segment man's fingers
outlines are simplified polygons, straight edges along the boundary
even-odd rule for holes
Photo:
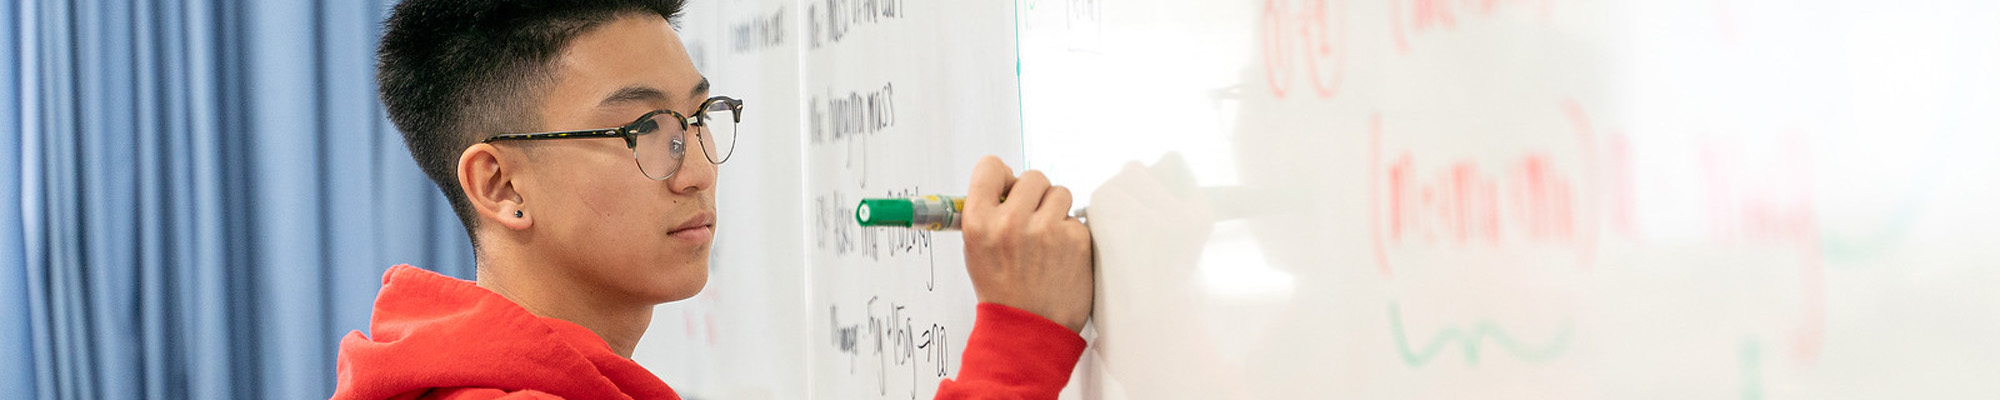
[[[1015,182],[1008,194],[1008,201],[1004,202],[1003,206],[1010,206],[1014,209],[1024,213],[1036,210],[1050,186],[1048,179],[1040,171],[1030,170],[1023,173]]]
[[[1007,191],[1013,184],[1015,180],[1012,170],[997,157],[989,155],[982,158],[975,165],[967,193],[965,206],[968,210],[976,208],[988,208],[999,204],[1001,195]]]
[[[1066,187],[1055,186],[1048,189],[1035,212],[1037,216],[1051,220],[1059,221],[1068,218],[1068,211],[1071,207],[1073,202],[1072,193]]]

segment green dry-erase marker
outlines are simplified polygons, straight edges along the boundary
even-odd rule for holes
[[[964,198],[955,196],[925,195],[924,196],[905,198],[873,198],[863,199],[857,207],[855,213],[856,221],[862,226],[895,227],[929,230],[961,230],[960,216],[964,207]]]
[[[869,227],[896,227],[937,231],[942,230],[960,230],[965,199],[959,196],[926,195],[909,198],[866,198],[856,207],[855,216],[858,225]],[[1070,215],[1075,218],[1085,218],[1085,209],[1079,209]],[[1000,201],[1006,201],[1004,195]]]

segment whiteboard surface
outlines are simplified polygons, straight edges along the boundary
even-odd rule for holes
[[[932,398],[940,379],[956,375],[977,304],[966,272],[958,233],[858,227],[853,209],[862,197],[907,197],[930,193],[964,193],[975,160],[992,153],[1018,166],[1021,162],[1018,90],[1013,65],[1014,41],[1008,1],[933,2],[892,0],[806,2],[806,43],[802,71],[806,109],[804,171],[810,225],[806,252],[810,391],[820,398],[877,399]]]
[[[723,166],[718,203],[719,225],[708,289],[693,299],[657,307],[652,327],[634,357],[689,398],[840,398],[844,399],[931,398],[940,380],[958,374],[959,358],[972,327],[976,300],[965,272],[958,234],[859,228],[853,221],[853,208],[861,198],[964,192],[975,160],[991,153],[1016,166],[1023,165],[1012,2],[836,1],[695,2],[682,20],[680,34],[718,94],[745,93],[747,125],[743,140],[754,140]]]
[[[1023,116],[1030,163],[1060,182],[1096,190],[1089,209],[1100,255],[1096,338],[1075,386],[1087,398],[1982,398],[2000,395],[2000,347],[1989,342],[2000,330],[2000,297],[1985,289],[2000,281],[1996,201],[2000,199],[1996,105],[2000,8],[1989,2],[1876,3],[1751,1],[1631,2],[1539,1],[1022,1]]]
[[[661,306],[635,357],[690,398],[928,399],[941,375],[956,375],[974,304],[956,234],[860,230],[846,221],[860,196],[962,192],[976,157],[996,153],[1016,167],[1035,167],[1080,194],[1097,241],[1099,294],[1088,350],[1065,397],[1090,399],[1503,398],[1779,399],[1988,398],[2000,395],[1999,307],[2000,227],[2000,112],[2000,4],[1970,0],[1887,3],[1730,0],[1635,2],[1542,0],[1210,1],[1066,0],[972,1],[695,1],[680,33],[717,90],[749,101],[743,146],[722,172],[720,219],[709,288],[692,300]]]
[[[713,95],[731,96],[745,101],[737,147],[729,160],[718,167],[716,239],[711,249],[709,282],[701,293],[690,299],[656,307],[652,323],[635,350],[632,358],[659,376],[687,399],[798,399],[812,396],[806,388],[806,312],[804,283],[806,238],[800,157],[801,89],[798,71],[800,42],[788,33],[798,17],[791,1],[690,2],[677,29],[698,70],[711,81]]]

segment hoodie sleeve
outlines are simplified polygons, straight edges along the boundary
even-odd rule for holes
[[[1055,399],[1066,384],[1086,345],[1080,336],[1057,323],[1023,310],[992,303],[980,303],[978,307],[974,328],[962,357],[963,363],[957,378],[941,381],[935,399]]]

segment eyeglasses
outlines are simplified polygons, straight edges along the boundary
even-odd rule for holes
[[[743,108],[743,101],[723,96],[706,99],[693,117],[685,117],[673,110],[655,110],[645,114],[630,124],[613,128],[537,133],[500,134],[484,139],[481,144],[505,140],[534,140],[580,138],[622,138],[631,150],[641,172],[650,179],[663,180],[670,178],[679,170],[685,155],[685,134],[692,128],[700,128],[695,131],[708,161],[720,165],[732,155]],[[719,113],[727,113],[727,119],[718,121]]]

